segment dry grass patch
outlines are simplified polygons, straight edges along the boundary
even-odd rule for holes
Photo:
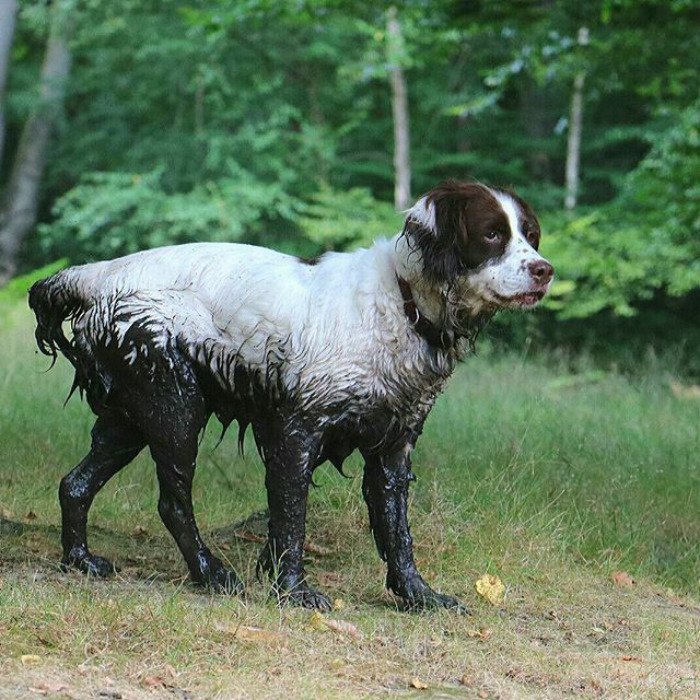
[[[22,562],[4,563],[0,572],[0,696],[4,698],[56,697],[75,698],[186,698],[425,697],[524,698],[596,697],[615,698],[697,698],[700,686],[697,682],[700,609],[696,602],[641,582],[624,588],[581,567],[573,567],[545,549],[537,555],[541,566],[535,575],[515,566],[515,559],[504,559],[501,572],[507,587],[504,605],[493,608],[473,591],[474,575],[459,581],[450,574],[436,576],[439,587],[462,595],[475,614],[462,617],[448,612],[414,614],[398,612],[381,588],[377,564],[365,565],[362,552],[346,563],[329,554],[311,559],[310,568],[343,603],[342,608],[322,618],[306,611],[278,607],[267,599],[266,587],[251,581],[246,601],[199,594],[180,581],[179,563],[168,565],[169,542],[165,536],[148,541],[165,570],[161,580],[149,580],[150,567],[133,566],[114,580],[100,583],[62,572],[31,555]],[[125,541],[127,559],[140,548],[137,538]],[[244,553],[253,561],[258,545],[252,542]],[[416,529],[432,532],[427,521]],[[323,573],[329,562],[334,573]]]

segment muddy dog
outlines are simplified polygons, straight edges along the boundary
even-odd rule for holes
[[[311,608],[330,609],[329,599],[306,582],[302,563],[307,496],[314,469],[327,460],[340,469],[345,458],[358,448],[365,460],[362,490],[369,512],[369,522],[381,558],[387,563],[386,586],[410,607],[462,608],[457,598],[433,591],[422,579],[414,563],[407,513],[408,484],[413,480],[410,456],[428,413],[459,360],[470,350],[481,327],[500,309],[531,309],[545,296],[554,274],[551,265],[537,252],[541,230],[532,209],[514,192],[450,180],[427,193],[407,212],[402,232],[369,248],[307,260],[244,244],[199,243],[153,249],[114,260],[69,268],[33,285],[28,300],[36,315],[38,348],[55,359],[59,351],[75,366],[74,390],[79,389],[96,415],[90,452],[61,482],[63,565],[96,576],[108,576],[114,565],[89,551],[86,533],[88,511],[97,492],[147,445],[156,465],[160,489],[158,512],[184,556],[193,581],[218,592],[241,593],[244,585],[206,546],[195,523],[191,494],[200,434],[213,413],[225,427],[236,419],[241,443],[249,425],[265,465],[270,529],[257,568],[271,577],[274,592],[283,599]],[[63,332],[63,322],[70,321],[70,338]]]

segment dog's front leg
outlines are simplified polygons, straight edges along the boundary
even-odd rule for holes
[[[264,571],[273,581],[273,592],[281,602],[288,602],[310,608],[328,611],[332,608],[330,599],[307,584],[303,567],[303,554],[307,500],[312,473],[318,456],[319,438],[313,432],[290,421],[286,424],[255,426],[255,434],[266,469],[266,485],[269,509],[268,540],[259,558],[257,568],[258,576]]]
[[[408,608],[454,608],[462,612],[468,612],[456,597],[436,593],[424,581],[417,570],[413,556],[413,545],[407,517],[408,484],[414,480],[410,463],[410,445],[403,450],[387,455],[365,455],[365,465],[363,483],[363,493],[369,512],[370,524],[380,556],[387,564],[386,587],[404,600]]]

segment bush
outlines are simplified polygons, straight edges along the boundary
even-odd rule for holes
[[[304,236],[323,251],[332,250],[343,250],[363,245],[369,245],[377,238],[388,238],[399,232],[403,225],[403,218],[391,204],[376,200],[368,189],[356,188],[344,192],[325,187],[313,197],[311,203],[305,206],[298,222]]]
[[[551,257],[559,279],[549,306],[561,318],[587,318],[605,310],[619,316],[631,316],[638,313],[640,306],[657,298],[682,297],[700,289],[700,101],[683,112],[676,126],[669,130],[625,181],[621,195],[608,206],[585,212],[573,218],[561,215],[545,218],[545,228],[553,232],[543,239],[545,253]]]
[[[246,174],[198,186],[188,192],[167,192],[163,186],[163,171],[159,169],[143,175],[123,173],[91,173],[58,200],[53,209],[55,220],[38,228],[39,240],[46,256],[51,258],[66,256],[74,263],[98,259],[111,258],[149,248],[165,245],[198,241],[234,241],[263,230],[271,221],[295,218],[300,203],[276,185],[263,184]]]

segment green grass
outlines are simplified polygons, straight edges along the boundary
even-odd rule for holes
[[[327,465],[318,470],[310,500],[309,539],[331,553],[311,554],[308,569],[345,608],[334,614],[358,627],[359,638],[316,629],[303,610],[278,610],[252,575],[259,545],[216,532],[265,506],[263,470],[251,440],[245,457],[238,456],[233,434],[217,447],[218,429],[212,424],[202,444],[194,499],[201,529],[250,584],[247,604],[196,594],[186,584],[184,565],[158,518],[156,473],[146,453],[107,485],[91,511],[91,548],[123,565],[117,580],[101,584],[57,572],[60,515],[56,495],[59,478],[85,455],[92,420],[88,407],[75,399],[62,407],[72,376],[63,360],[47,374],[48,361],[34,352],[30,319],[21,307],[0,310],[3,363],[0,374],[0,515],[25,525],[23,534],[0,533],[0,678],[16,678],[12,698],[45,677],[64,679],[77,692],[97,692],[109,681],[139,698],[183,687],[222,697],[290,696],[360,697],[386,694],[465,693],[469,697],[559,697],[574,694],[615,697],[694,697],[699,619],[694,597],[700,593],[700,400],[670,391],[675,372],[658,360],[646,358],[633,378],[598,370],[582,358],[489,355],[487,351],[465,362],[431,415],[415,454],[411,512],[417,559],[427,579],[440,590],[462,596],[475,613],[473,619],[442,613],[418,616],[398,613],[382,586],[383,567],[374,550],[360,493],[361,462],[350,459],[345,480]],[[507,585],[506,602],[501,610],[489,608],[474,592],[474,581],[485,571],[500,576]],[[631,589],[614,589],[608,574],[624,568],[641,582]],[[240,638],[239,627],[260,626],[274,636],[262,641]],[[411,688],[414,676],[431,686],[427,692]],[[35,665],[20,663],[23,654],[39,655]]]

